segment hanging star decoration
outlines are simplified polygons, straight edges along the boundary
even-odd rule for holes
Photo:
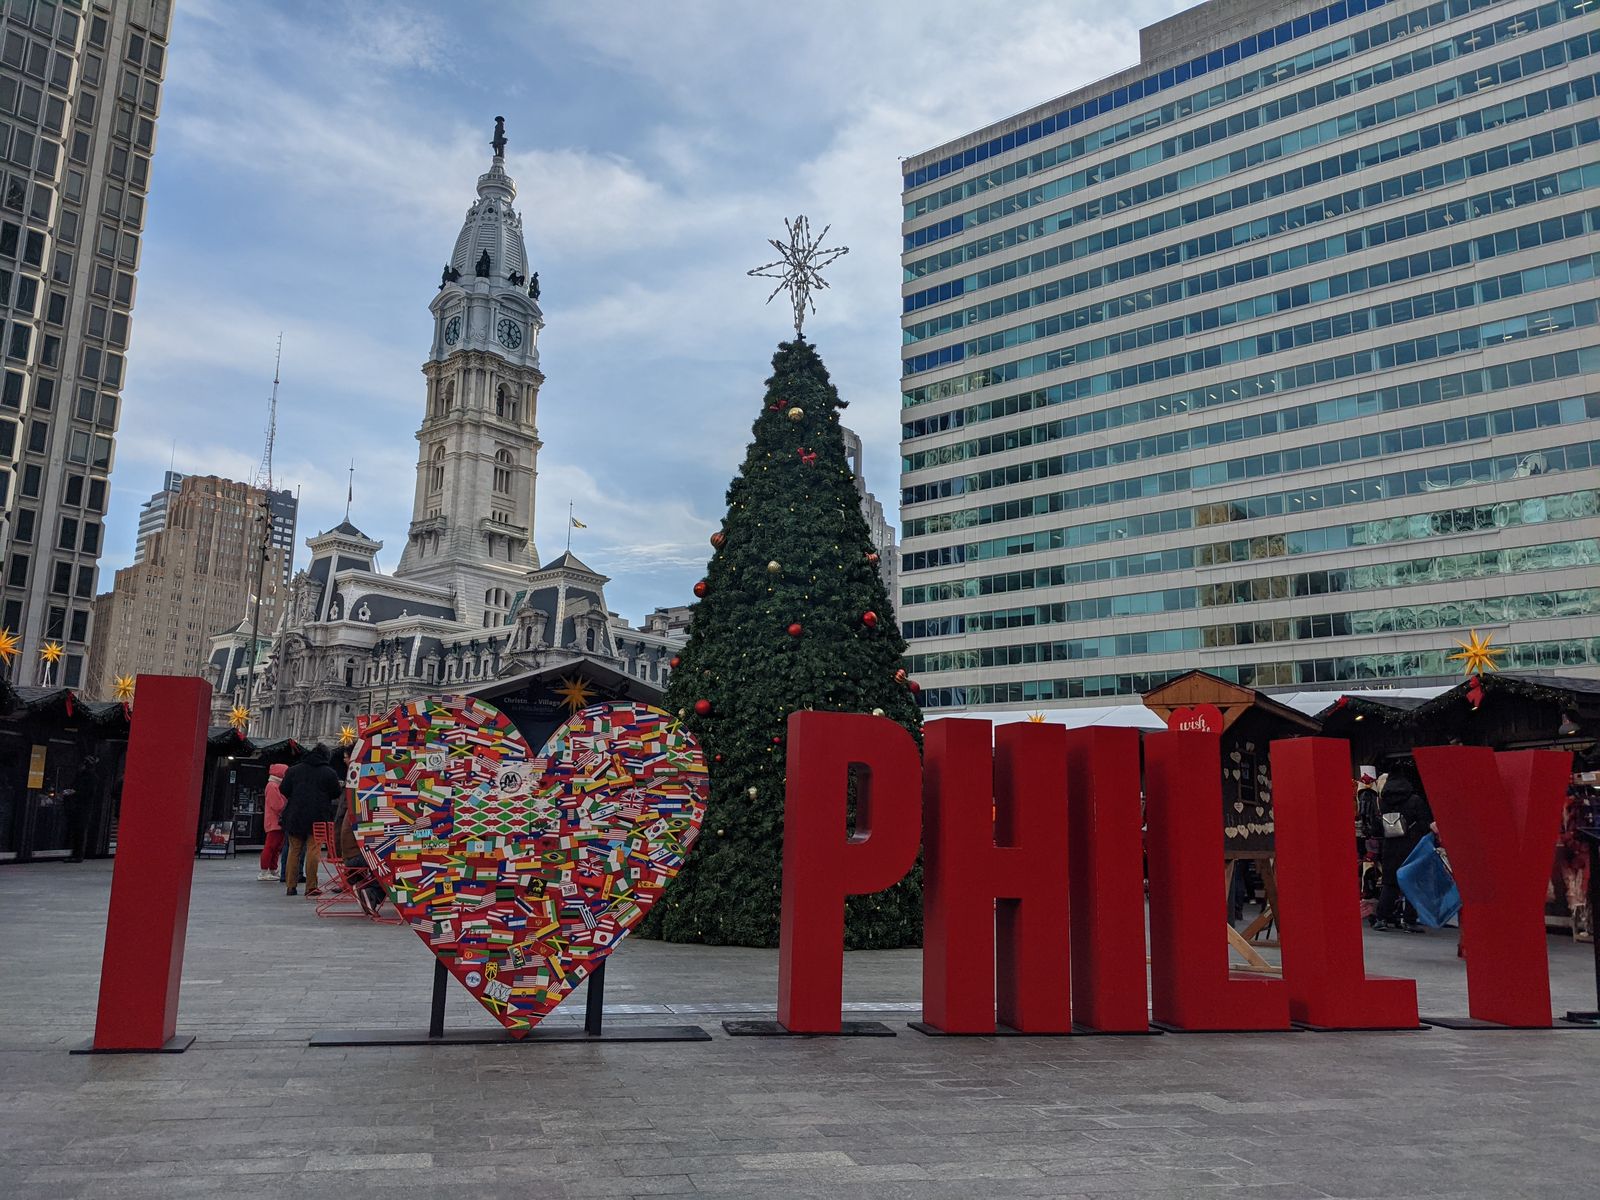
[[[251,713],[249,708],[241,705],[236,705],[230,710],[229,723],[234,730],[242,733],[249,724]]]
[[[1499,668],[1495,657],[1505,654],[1504,649],[1491,646],[1494,634],[1481,637],[1476,629],[1469,631],[1469,638],[1465,641],[1457,639],[1457,644],[1462,648],[1461,652],[1450,655],[1449,661],[1463,661],[1463,673],[1469,675],[1480,675],[1486,670],[1496,672]]]
[[[20,652],[20,639],[8,628],[0,628],[0,659],[9,665]]]
[[[785,218],[788,242],[768,238],[769,243],[781,256],[778,260],[747,272],[748,276],[775,279],[780,281],[769,295],[767,304],[782,291],[789,291],[793,310],[796,338],[800,338],[805,315],[816,312],[812,292],[823,290],[829,286],[820,274],[820,270],[848,252],[848,247],[821,248],[821,244],[832,226],[825,226],[820,234],[813,236],[807,216],[801,215],[792,222]]]
[[[560,680],[555,692],[561,698],[569,711],[575,712],[587,706],[596,693],[587,681],[577,676],[569,676]]]
[[[47,663],[53,665],[60,663],[64,653],[64,648],[60,643],[52,641],[47,643],[40,651],[40,656]]]
[[[133,702],[136,684],[135,677],[131,675],[119,675],[115,677],[114,688],[114,700],[126,704]]]
[[[346,724],[341,726],[339,738],[340,745],[346,747],[352,746],[357,739],[356,727]]]
[[[1029,723],[1041,724],[1046,722],[1046,714],[1041,711],[1028,714],[1027,719]]]

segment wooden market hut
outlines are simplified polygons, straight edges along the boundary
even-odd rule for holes
[[[80,782],[80,769],[92,754],[96,761],[89,775],[94,791],[85,850],[90,857],[105,854],[115,843],[116,809],[129,723],[129,707],[119,702],[85,702],[70,688],[17,686],[0,682],[0,862],[22,862],[64,858],[70,854],[65,793]]]

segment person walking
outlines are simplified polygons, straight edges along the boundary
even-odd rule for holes
[[[1380,794],[1379,805],[1382,838],[1381,847],[1382,888],[1372,928],[1380,931],[1402,928],[1408,932],[1422,933],[1416,914],[1399,886],[1398,872],[1418,843],[1431,829],[1434,820],[1426,801],[1403,774],[1391,773]]]
[[[271,882],[279,879],[279,861],[283,851],[285,835],[282,825],[282,818],[286,800],[280,784],[287,771],[287,765],[278,763],[270,766],[264,801],[264,821],[265,841],[259,862],[258,880]]]
[[[93,753],[84,757],[64,795],[65,832],[69,853],[68,862],[82,862],[87,852],[90,829],[99,795],[98,759]]]
[[[312,830],[317,823],[332,822],[334,801],[341,790],[341,781],[329,762],[327,750],[317,745],[285,773],[281,786],[285,796],[282,825],[288,839],[288,857],[285,881],[287,895],[296,895],[300,878],[306,879],[308,896],[319,894],[317,874],[320,863],[320,849]]]

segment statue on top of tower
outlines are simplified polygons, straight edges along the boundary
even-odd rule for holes
[[[485,248],[480,255],[475,266],[475,273],[477,277],[488,278],[491,272],[490,252]]]
[[[503,116],[496,116],[494,135],[491,144],[495,158],[503,158],[506,144],[505,127],[504,129],[505,120]]]

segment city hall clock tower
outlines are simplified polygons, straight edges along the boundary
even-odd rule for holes
[[[469,209],[430,309],[434,317],[433,344],[422,370],[426,380],[426,408],[417,437],[419,449],[412,521],[396,576],[452,590],[458,615],[506,611],[528,572],[539,565],[533,537],[537,453],[541,446],[536,429],[537,398],[543,380],[536,343],[543,324],[537,275],[529,270],[520,217],[512,205],[517,190],[504,165],[504,122],[497,117],[491,166],[477,181],[477,198]]]

